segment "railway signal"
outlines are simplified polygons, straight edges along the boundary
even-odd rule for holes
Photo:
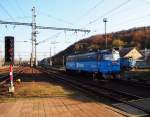
[[[12,36],[6,36],[5,39],[5,64],[10,64],[10,83],[9,92],[12,93],[14,92],[13,79],[13,70],[14,56],[14,37]]]
[[[5,39],[5,64],[13,64],[14,62],[14,37],[10,36],[6,36]]]

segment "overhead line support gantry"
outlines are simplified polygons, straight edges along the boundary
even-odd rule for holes
[[[89,33],[91,31],[89,30],[82,29],[68,28],[63,28],[55,27],[41,26],[37,26],[36,24],[36,20],[35,7],[33,7],[32,10],[32,23],[28,23],[16,22],[12,22],[0,20],[0,24],[4,24],[8,25],[6,24],[13,25],[19,25],[28,26],[32,27],[32,31],[31,36],[32,34],[31,38],[32,42],[32,46],[31,59],[31,65],[32,67],[34,62],[35,66],[37,65],[36,49],[37,43],[36,37],[37,31],[35,30],[39,29],[43,29],[58,30],[70,31],[79,32],[83,32],[87,33],[85,32]],[[34,53],[35,55],[32,54]]]

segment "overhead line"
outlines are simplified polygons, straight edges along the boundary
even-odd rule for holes
[[[15,2],[17,6],[17,7],[22,15],[25,16],[25,15],[23,10],[21,6],[20,8],[20,5],[18,1],[19,0],[15,0]]]
[[[121,22],[116,25],[121,25],[126,23],[124,22],[128,22],[133,21],[135,22],[135,21],[143,19],[147,17],[148,16],[150,16],[150,13],[146,14],[140,17],[136,18],[129,19]]]
[[[59,36],[62,32],[59,32],[43,40],[38,42],[37,44],[43,43],[50,39],[55,37],[55,38]]]
[[[42,12],[40,13],[44,16],[47,16],[48,17],[56,20],[60,22],[66,23],[67,24],[75,26],[74,25],[74,24],[63,19],[59,18],[56,17],[51,15],[52,14],[47,14]]]
[[[23,17],[13,17],[16,19],[31,19],[33,17],[25,16]],[[10,18],[6,19],[4,20],[10,20]]]
[[[83,16],[81,17],[84,17],[90,13],[88,12],[90,12],[97,7],[105,1],[103,0],[100,1],[95,4],[95,5],[85,12]]]
[[[1,10],[2,8],[4,12],[14,21],[14,19],[11,15],[7,10],[8,9],[4,9],[6,8],[0,3]]]
[[[136,19],[130,20],[135,22],[133,23],[132,24],[132,25],[142,21],[148,18],[146,17],[141,17]],[[123,26],[128,26],[128,25],[124,23],[121,23],[116,26],[114,26],[115,29],[119,27],[120,25]],[[147,14],[147,16],[148,16],[148,15]]]
[[[115,11],[116,10],[117,10],[128,3],[129,2],[132,0],[126,0],[126,1],[120,4],[116,7],[110,10],[102,15],[96,19],[89,22],[87,25],[92,24],[99,20],[99,19],[104,17],[104,16],[109,14]]]
[[[6,24],[15,25],[19,25],[32,26],[32,23],[26,23],[16,22],[12,22],[4,21],[0,20],[0,24]]]
[[[81,29],[69,28],[62,28],[54,27],[40,26],[36,26],[37,29],[45,29],[58,30],[72,31],[79,32],[77,31],[84,32],[90,32],[90,30]],[[5,24],[18,25],[31,26],[32,26],[32,23],[26,23],[16,22],[12,22],[4,21],[0,20],[0,24]]]
[[[79,32],[77,31],[84,32],[90,32],[90,30],[79,29],[67,28],[63,28],[51,27],[39,26],[35,26],[39,29],[46,29],[57,30],[61,30],[72,31]]]

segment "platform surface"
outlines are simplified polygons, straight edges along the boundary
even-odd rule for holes
[[[22,99],[18,99],[13,101],[3,102],[5,103],[0,103],[0,117],[52,117],[50,116],[55,117],[121,117],[125,116],[123,115],[115,110],[115,108],[113,111],[112,107],[107,106],[107,105],[90,100],[89,98],[80,96],[81,97],[72,98],[64,97],[58,98],[60,97],[44,98],[34,98]]]

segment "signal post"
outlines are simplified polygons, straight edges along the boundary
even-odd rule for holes
[[[12,93],[14,92],[13,75],[13,70],[14,56],[14,37],[12,36],[6,36],[5,39],[5,64],[9,64],[10,66],[10,81],[9,92]]]

